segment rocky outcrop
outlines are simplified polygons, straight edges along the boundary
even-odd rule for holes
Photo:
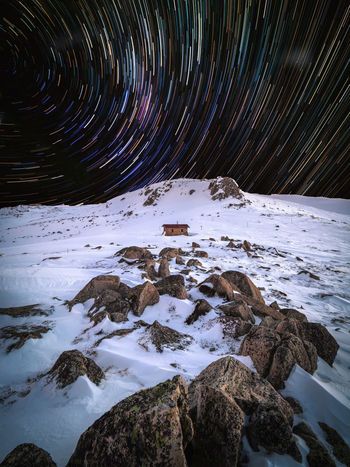
[[[4,308],[0,308],[0,315],[8,315],[14,318],[24,317],[39,316],[48,316],[49,312],[45,310],[43,310],[41,305],[37,304],[32,304],[34,305],[29,305],[17,307]]]
[[[131,467],[144,466],[160,466],[169,465],[183,467],[187,466],[185,455],[185,450],[193,435],[193,424],[188,414],[187,395],[187,386],[182,377],[176,376],[172,380],[168,380],[152,388],[138,392],[120,402],[97,420],[81,435],[74,452],[68,463],[68,467],[87,466],[100,465],[98,466],[127,465]]]
[[[147,249],[142,247],[135,246],[132,246],[121,249],[114,256],[118,256],[122,255],[122,258],[126,260],[143,260],[152,259],[153,257],[152,253]]]
[[[53,328],[48,325],[42,325],[22,324],[24,325],[12,326],[7,326],[0,329],[0,339],[14,341],[6,349],[6,353],[10,353],[12,351],[20,348],[30,339],[41,339],[44,333],[45,334]]]
[[[130,299],[133,312],[135,316],[141,316],[144,310],[147,306],[151,306],[159,302],[159,293],[156,287],[152,283],[147,281],[143,284],[133,287],[130,292]]]
[[[238,271],[227,271],[222,274],[223,278],[227,280],[230,284],[234,286],[243,294],[256,300],[261,303],[265,303],[260,291],[253,283],[248,276]]]
[[[309,467],[335,467],[336,465],[334,461],[331,457],[328,451],[323,444],[319,441],[317,437],[310,427],[310,426],[303,422],[294,427],[293,431],[305,441],[309,449],[309,453],[307,455],[307,459]]]
[[[267,379],[275,387],[279,389],[284,387],[284,382],[289,376],[294,364],[298,364],[306,371],[313,374],[317,367],[317,356],[315,347],[309,342],[304,342],[295,335],[288,333],[280,333],[275,330],[262,326],[253,326],[249,332],[245,337],[239,349],[239,354],[250,356],[259,374]]]
[[[292,433],[293,411],[289,405],[272,386],[271,384],[237,360],[231,357],[226,357],[213,362],[194,379],[189,387],[189,397],[191,413],[196,410],[199,403],[200,386],[205,386],[220,390],[237,404],[249,418],[246,429],[248,434],[249,440],[253,447],[262,446],[268,450],[282,454],[295,452],[295,441]]]
[[[236,317],[240,318],[245,321],[249,321],[254,324],[255,322],[255,318],[248,305],[243,300],[238,298],[234,298],[231,302],[224,305],[219,306],[219,309],[222,310],[225,316]]]
[[[226,177],[223,178],[219,177],[212,181],[209,185],[210,194],[213,200],[221,200],[225,199],[230,198],[242,199],[243,196],[236,182],[232,178]]]
[[[199,284],[199,291],[209,297],[213,297],[216,293],[220,297],[228,300],[232,300],[233,296],[233,288],[231,284],[221,276],[217,274],[213,274]]]
[[[326,440],[328,444],[332,446],[333,450],[333,455],[342,463],[347,466],[350,466],[350,449],[343,439],[336,430],[325,423],[319,422],[318,424],[322,429],[326,436]]]
[[[190,414],[194,425],[194,437],[186,452],[189,465],[208,467],[212,466],[216,463],[221,466],[226,467],[236,466],[238,462],[240,453],[242,430],[244,422],[244,415],[242,411],[235,401],[220,389],[203,385],[196,386],[196,392],[195,396],[196,404],[192,409]]]
[[[210,304],[204,299],[199,299],[195,301],[196,305],[194,310],[191,314],[186,320],[185,322],[189,325],[198,320],[199,317],[202,316],[206,315],[212,308]]]
[[[86,375],[94,384],[98,385],[105,377],[104,373],[98,365],[91,359],[84,356],[79,350],[69,350],[71,351],[66,351],[61,354],[47,375],[50,382],[55,380],[58,388],[62,389],[76,381],[78,377]]]
[[[148,351],[150,343],[154,345],[158,353],[159,352],[163,352],[164,347],[168,348],[172,350],[182,350],[192,342],[193,338],[191,336],[179,332],[166,326],[161,325],[157,320],[153,324],[146,327],[143,337],[139,339],[138,343]]]
[[[159,265],[158,274],[158,276],[162,278],[163,279],[169,276],[170,274],[169,262],[168,261],[166,258],[161,258]]]
[[[0,466],[3,467],[56,467],[56,463],[52,459],[48,452],[38,447],[34,444],[28,443],[17,445],[17,447],[9,453],[1,463]]]
[[[72,306],[78,303],[83,303],[89,299],[93,298],[97,298],[104,290],[111,290],[118,291],[120,283],[120,279],[119,276],[109,275],[99,275],[90,280],[86,286],[68,303],[71,310]]]
[[[158,291],[160,295],[167,294],[176,298],[183,299],[187,299],[188,297],[187,292],[185,288],[184,277],[181,275],[171,275],[159,281],[154,284]]]

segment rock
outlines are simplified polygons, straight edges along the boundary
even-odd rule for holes
[[[307,460],[310,467],[335,467],[336,465],[329,453],[325,447],[317,438],[315,434],[310,427],[310,426],[303,422],[294,427],[293,431],[304,440],[309,448],[309,452],[307,455]]]
[[[103,290],[113,290],[118,291],[120,283],[120,279],[119,276],[105,275],[99,275],[90,280],[86,286],[69,302],[69,308],[78,303],[82,303],[92,298],[97,298],[101,294]]]
[[[105,378],[104,372],[101,369],[93,360],[84,356],[79,350],[70,350],[62,353],[56,361],[51,370],[47,373],[49,381],[55,380],[58,387],[61,389],[75,382],[79,376],[87,375],[87,376],[94,384],[99,385],[101,380]]]
[[[280,453],[288,453],[294,443],[291,426],[293,421],[293,412],[290,406],[274,388],[263,378],[232,357],[224,357],[214,362],[207,367],[193,380],[189,387],[189,400],[191,413],[198,405],[199,386],[208,386],[220,390],[226,395],[235,401],[238,405],[250,418],[247,429],[251,434],[251,442],[256,445],[261,445],[272,451]],[[263,428],[264,419],[260,420],[257,414],[262,414],[266,417],[267,423],[265,430]],[[272,434],[268,433],[268,427],[274,427]]]
[[[349,447],[335,429],[322,422],[317,422],[322,429],[326,435],[326,439],[327,443],[331,445],[333,449],[333,454],[339,461],[347,466],[350,466],[350,449]]]
[[[269,305],[270,307],[276,309],[274,310],[280,311],[280,308],[277,302],[275,301],[273,302]]]
[[[224,338],[236,339],[248,333],[252,327],[251,323],[248,322],[238,317],[226,316],[221,316],[213,320],[220,323],[222,327]]]
[[[179,255],[183,253],[182,252],[181,248],[174,248],[168,247],[162,249],[159,254],[159,257],[163,257],[169,260],[170,259],[174,258]]]
[[[111,321],[118,322],[127,321],[127,317],[128,313],[131,309],[129,301],[123,299],[122,295],[118,292],[113,290],[104,290],[95,300],[93,305],[90,309],[88,314],[91,320],[96,324],[100,322],[107,316]],[[103,311],[99,310],[104,307]]]
[[[320,277],[314,274],[309,271],[305,270],[303,270],[299,272],[298,275],[303,274],[309,275],[310,278],[316,280],[320,280]]]
[[[204,251],[200,250],[196,250],[194,253],[195,257],[208,258],[208,253]]]
[[[154,260],[146,259],[144,265],[144,269],[146,272],[149,279],[153,281],[153,280],[157,280],[158,276],[157,271],[156,273],[155,266],[156,264]]]
[[[199,260],[195,259],[191,259],[187,261],[186,266],[189,267],[195,266],[198,267],[202,267],[202,263]]]
[[[242,247],[245,251],[251,251],[252,249],[251,243],[246,240],[244,240]]]
[[[199,284],[199,291],[204,294],[210,297],[214,296],[216,293],[220,297],[228,300],[232,300],[233,296],[233,288],[231,284],[221,276],[217,274],[213,274],[207,278]]]
[[[209,237],[209,240],[213,242],[216,242],[216,239],[212,237]]]
[[[188,414],[187,395],[187,385],[181,376],[176,376],[172,380],[168,380],[154,387],[136,393],[118,403],[96,421],[81,435],[74,452],[68,463],[67,467],[86,466],[110,466],[114,465],[136,467],[141,466],[174,466],[185,467],[187,464],[184,452],[193,435],[193,424]]]
[[[293,367],[296,363],[309,373],[313,374],[317,367],[317,357],[316,350],[311,343],[304,343],[301,339],[294,335],[289,333],[280,333],[275,330],[262,326],[253,326],[241,344],[239,351],[239,355],[249,355],[251,358],[259,374],[267,379],[274,387],[279,389],[284,387],[284,382],[288,377]]]
[[[25,443],[19,445],[12,451],[7,455],[0,465],[2,467],[56,467],[56,463],[52,459],[48,452],[40,448],[34,444],[29,443]]]
[[[227,236],[221,236],[221,241],[230,241],[230,238]]]
[[[7,354],[14,350],[21,348],[25,344],[27,340],[32,339],[41,339],[44,333],[45,334],[53,328],[47,325],[40,325],[22,324],[24,325],[12,326],[7,326],[0,329],[0,339],[7,340],[15,341],[7,347],[6,352]]]
[[[32,304],[34,305],[28,305],[19,307],[1,308],[0,309],[0,315],[8,315],[14,318],[24,317],[37,316],[47,316],[50,314],[49,313],[41,308],[41,305],[37,304]]]
[[[180,256],[176,256],[176,264],[180,265],[184,265],[185,263],[184,259]]]
[[[210,304],[204,299],[199,299],[195,301],[196,305],[194,310],[191,314],[186,320],[185,322],[189,325],[196,321],[201,316],[203,316],[207,314],[212,308]]]
[[[275,329],[277,325],[279,322],[270,316],[265,316],[260,323],[259,326],[263,326],[271,329]]]
[[[223,178],[219,177],[217,179],[212,181],[209,185],[210,195],[211,193],[212,200],[221,200],[225,199],[230,198],[242,199],[242,194],[236,182],[232,178],[226,177]]]
[[[306,315],[294,309],[280,309],[279,311],[288,318],[296,319],[302,321],[307,321],[307,319]]]
[[[167,259],[163,257],[164,258],[161,258],[158,271],[158,276],[162,278],[163,280],[166,276],[167,278],[170,274],[169,263]]]
[[[229,243],[225,246],[228,248],[237,248],[233,241],[229,241]]]
[[[241,295],[235,295],[236,300],[237,299],[241,299],[251,306],[251,309],[254,314],[262,318],[266,316],[270,316],[276,320],[284,320],[285,316],[281,313],[273,308],[270,307],[264,304],[253,298],[243,294],[239,294]]]
[[[241,299],[235,299],[227,304],[218,307],[224,312],[225,316],[238,317],[245,321],[249,321],[254,324],[255,322],[255,318],[253,314],[247,304]]]
[[[122,249],[118,251],[115,255],[116,256],[123,255],[121,256],[125,259],[134,260],[141,260],[152,259],[153,257],[151,252],[145,248],[136,246],[131,246]]]
[[[235,401],[221,390],[209,386],[199,385],[196,389],[196,397],[197,404],[190,413],[194,426],[194,437],[186,452],[187,458],[189,465],[196,465],[206,467],[210,467],[214,465],[214,460],[219,460],[220,466],[226,467],[236,466],[238,462],[240,453],[242,430],[244,422],[244,416],[242,411]]]
[[[132,305],[133,314],[137,316],[141,316],[144,310],[147,306],[151,306],[159,302],[159,293],[156,287],[152,283],[147,281],[143,284],[136,286],[131,289],[130,296]]]
[[[161,325],[157,320],[153,324],[146,327],[144,336],[137,342],[149,352],[149,343],[153,344],[158,352],[162,353],[165,346],[171,350],[183,350],[186,346],[190,345],[193,340],[191,336],[179,332],[166,326]]]
[[[292,397],[285,397],[285,399],[289,404],[292,407],[294,414],[298,414],[303,413],[303,410],[301,405],[299,401],[296,399]]]
[[[200,245],[198,243],[194,242],[192,242],[192,248],[200,248]]]
[[[183,299],[187,299],[188,297],[187,292],[184,285],[184,279],[182,275],[171,275],[159,281],[154,284],[158,291],[160,295],[167,294],[176,298]]]
[[[261,303],[265,304],[265,303],[260,291],[246,275],[238,271],[227,271],[222,274],[223,279],[224,278],[233,285],[238,288],[241,293],[256,300]]]

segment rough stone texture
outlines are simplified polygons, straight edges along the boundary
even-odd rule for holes
[[[224,357],[212,363],[199,374],[192,382],[189,387],[190,410],[196,409],[198,402],[198,387],[202,385],[207,386],[223,391],[228,397],[232,398],[245,413],[250,416],[252,427],[250,440],[253,444],[263,446],[272,451],[283,453],[288,453],[294,444],[291,427],[293,420],[293,411],[289,405],[277,391],[273,388],[271,384],[237,360],[231,357]],[[254,415],[257,411],[265,414],[268,425],[263,430],[263,422],[257,427],[258,417]],[[278,422],[279,430],[275,429],[271,435],[267,432],[268,426],[277,426]]]
[[[194,310],[191,314],[186,320],[185,322],[189,325],[196,321],[201,316],[203,316],[207,314],[212,308],[210,304],[204,299],[199,299],[195,301],[196,305]]]
[[[93,360],[84,356],[79,350],[70,350],[62,353],[56,361],[51,370],[47,373],[49,381],[55,380],[58,387],[62,389],[67,386],[75,382],[79,376],[87,375],[90,380],[97,385],[105,378],[104,372],[101,369]]]
[[[266,327],[271,329],[275,329],[277,325],[279,322],[270,316],[265,316],[262,320],[259,325],[260,326]]]
[[[298,414],[303,413],[303,410],[301,405],[299,401],[296,399],[292,397],[285,397],[285,399],[289,404],[292,407],[294,414]]]
[[[56,467],[56,463],[52,459],[48,452],[38,447],[34,444],[28,443],[18,445],[13,451],[11,451],[0,464],[1,467]]]
[[[224,338],[236,339],[242,336],[247,334],[250,330],[252,326],[252,324],[238,317],[226,316],[221,316],[213,320],[220,323],[222,327]]]
[[[226,280],[237,287],[241,293],[256,300],[261,303],[265,304],[264,300],[259,289],[255,286],[248,276],[238,271],[225,271],[222,275]]]
[[[288,318],[294,319],[302,321],[308,321],[306,315],[299,311],[294,309],[280,309],[279,311]]]
[[[114,290],[107,290],[102,291],[100,295],[96,298],[92,307],[90,308],[89,313],[90,320],[96,324],[100,322],[107,316],[111,321],[118,322],[127,321],[127,317],[128,313],[131,309],[129,301],[123,299],[122,295],[118,292]],[[103,306],[104,310],[100,311]]]
[[[159,256],[161,258],[163,257],[169,260],[170,259],[174,258],[177,256],[182,254],[183,253],[181,249],[182,248],[175,248],[167,247],[165,248],[164,248],[160,251]]]
[[[269,305],[270,307],[276,309],[274,310],[280,311],[280,308],[277,302],[275,301],[273,302]]]
[[[171,275],[159,281],[154,284],[158,291],[160,295],[167,294],[176,298],[183,299],[187,299],[188,297],[187,292],[185,288],[184,277],[181,275]]]
[[[131,303],[132,305],[133,314],[137,316],[141,316],[144,310],[147,306],[151,306],[159,302],[159,293],[156,287],[152,283],[147,281],[143,284],[133,287],[130,292]]]
[[[151,342],[159,353],[163,352],[163,348],[166,347],[172,350],[182,350],[192,342],[193,338],[191,336],[179,332],[166,326],[161,325],[158,321],[154,321],[152,325],[148,325],[145,330],[145,333],[143,337],[139,339],[138,343],[147,350],[149,350],[148,346]]]
[[[184,265],[185,263],[184,259],[180,256],[176,256],[176,264],[180,265]]]
[[[247,304],[241,299],[235,299],[227,304],[218,307],[224,312],[225,316],[238,317],[245,321],[249,321],[254,324],[255,322],[255,318],[253,314]]]
[[[187,466],[184,452],[193,435],[193,424],[188,414],[187,397],[187,386],[182,377],[176,376],[172,380],[168,380],[152,388],[138,392],[120,402],[98,419],[82,434],[67,467],[92,466],[108,467],[112,466],[149,467],[176,466],[183,467]]]
[[[152,259],[152,256],[153,257],[151,252],[145,248],[136,246],[132,246],[121,249],[114,255],[117,256],[122,255],[123,258],[133,260],[141,260]]]
[[[22,317],[39,316],[48,316],[49,314],[48,312],[42,309],[40,304],[34,304],[32,305],[28,305],[19,307],[1,308],[0,309],[0,315],[8,315],[14,318]]]
[[[195,266],[198,267],[202,267],[202,263],[199,260],[195,259],[191,259],[187,261],[186,266],[189,267]]]
[[[163,279],[169,276],[170,276],[170,272],[169,263],[167,259],[163,257],[160,261],[158,271],[158,276],[162,278]]]
[[[217,274],[213,274],[205,279],[199,286],[199,291],[207,296],[211,297],[217,294],[218,296],[227,300],[232,300],[233,296],[233,288],[231,284],[221,276]]]
[[[146,259],[144,263],[144,269],[146,272],[150,280],[157,280],[158,276],[158,275],[155,269],[156,262],[154,260]]]
[[[217,179],[212,181],[209,185],[210,194],[213,200],[221,200],[225,199],[230,198],[242,199],[243,196],[236,182],[232,178],[228,177],[218,177]]]
[[[87,285],[75,296],[71,302],[69,302],[69,306],[71,309],[73,305],[77,303],[82,303],[92,298],[96,298],[100,295],[103,290],[113,290],[118,291],[120,283],[120,279],[119,276],[105,275],[99,275],[89,281]]]
[[[196,389],[197,393],[196,395],[197,405],[190,413],[192,419],[194,424],[194,437],[186,452],[189,465],[194,466],[212,467],[214,463],[219,461],[220,466],[227,467],[231,467],[237,465],[239,459],[242,429],[244,422],[244,416],[242,411],[235,401],[221,390],[207,386],[199,385]]]
[[[204,251],[200,250],[196,250],[194,253],[194,256],[197,257],[204,258],[208,258],[208,253]]]
[[[49,326],[45,325],[40,325],[22,324],[24,325],[12,326],[7,326],[0,329],[0,339],[5,340],[13,340],[15,341],[6,348],[6,353],[9,353],[14,350],[21,348],[25,344],[27,340],[32,339],[40,339],[44,336],[42,335],[53,329]]]
[[[259,317],[263,318],[266,316],[270,316],[276,320],[284,320],[285,316],[281,313],[275,309],[266,305],[263,303],[253,298],[243,294],[239,294],[241,295],[235,295],[236,299],[240,298],[253,308],[251,308],[251,309],[254,314]]]
[[[284,387],[284,382],[288,377],[293,367],[296,363],[309,373],[313,374],[317,367],[317,356],[315,347],[310,343],[305,343],[294,334],[286,333],[281,334],[275,330],[262,326],[253,326],[243,341],[239,350],[239,354],[250,356],[257,370],[261,376],[266,377],[273,386],[279,389]]]
[[[339,461],[347,466],[350,466],[350,449],[349,447],[335,429],[322,422],[318,423],[326,435],[326,439],[327,443],[331,445],[333,449],[333,454]]]
[[[310,427],[310,426],[303,422],[294,427],[293,431],[304,440],[309,448],[309,452],[307,455],[307,460],[310,467],[335,467],[336,465],[325,446],[317,439],[317,437]]]

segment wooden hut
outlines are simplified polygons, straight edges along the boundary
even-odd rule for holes
[[[188,231],[189,225],[185,224],[163,224],[163,233],[167,236],[186,235],[188,235]]]

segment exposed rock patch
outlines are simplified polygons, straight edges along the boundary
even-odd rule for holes
[[[331,445],[333,449],[333,454],[339,461],[347,466],[350,466],[350,449],[349,447],[335,429],[322,422],[319,422],[319,425],[322,429],[326,435],[326,439],[327,443]]]
[[[191,267],[193,266],[198,267],[202,267],[202,263],[199,260],[195,259],[189,259],[186,264],[187,267]]]
[[[56,467],[56,463],[52,459],[48,452],[40,448],[34,444],[28,443],[18,445],[13,451],[11,451],[0,464],[1,467],[44,467]]]
[[[199,291],[209,297],[213,297],[216,293],[218,296],[227,300],[232,300],[233,296],[233,288],[231,284],[225,279],[221,276],[217,274],[212,274],[199,285]]]
[[[159,293],[156,287],[152,283],[147,281],[143,284],[133,287],[130,292],[131,305],[133,310],[134,315],[141,316],[146,306],[151,306],[159,302]]]
[[[6,348],[6,353],[10,353],[12,351],[16,349],[20,349],[29,339],[41,339],[44,333],[45,334],[53,328],[47,325],[46,325],[29,325],[9,326],[0,328],[0,339],[7,340],[11,340],[15,341]]]
[[[224,305],[219,306],[219,309],[222,310],[225,316],[236,317],[240,318],[245,321],[249,321],[254,324],[255,322],[255,318],[252,312],[249,307],[244,300],[238,298],[234,298],[231,302]]]
[[[160,251],[159,256],[161,258],[163,257],[169,260],[170,259],[175,258],[175,257],[184,253],[181,248],[175,248],[167,247],[165,248],[164,248]]]
[[[248,276],[238,271],[227,271],[222,274],[222,277],[228,281],[232,285],[239,289],[241,293],[258,301],[264,304],[265,303],[260,291],[253,283]]]
[[[131,246],[122,249],[118,251],[115,255],[115,256],[119,256],[121,255],[123,259],[130,260],[143,260],[152,259],[153,257],[152,253],[147,249],[142,247],[135,246]]]
[[[187,299],[188,297],[185,287],[184,277],[181,275],[171,275],[155,283],[154,285],[157,289],[160,295],[167,294],[176,298],[183,299]]]
[[[315,434],[310,427],[310,426],[303,422],[294,427],[293,431],[305,441],[309,449],[309,453],[307,455],[307,460],[310,467],[335,467],[336,465],[325,446],[320,442]]]
[[[49,314],[47,311],[43,310],[39,304],[35,304],[33,305],[28,305],[19,307],[1,308],[0,309],[0,315],[8,315],[15,318],[21,317],[40,316],[48,316]]]
[[[154,321],[154,323],[146,328],[144,336],[140,339],[139,339],[138,343],[147,350],[149,350],[148,346],[150,342],[153,344],[158,352],[163,352],[164,346],[172,350],[182,350],[192,342],[193,338],[191,336],[179,332],[166,326],[161,325],[158,321]]]
[[[194,310],[191,314],[186,320],[185,322],[189,325],[198,320],[199,317],[202,316],[206,315],[212,308],[210,304],[204,299],[199,299],[195,301],[196,305]]]
[[[83,303],[89,299],[93,298],[97,298],[104,290],[111,290],[118,291],[120,283],[120,279],[119,276],[107,275],[99,275],[90,280],[86,286],[68,303],[70,310],[76,303]]]
[[[194,253],[194,256],[197,257],[204,258],[208,258],[208,253],[204,251],[200,250],[196,250]]]
[[[163,257],[164,258],[161,258],[158,271],[158,276],[162,278],[163,279],[169,276],[170,274],[170,272],[169,263],[167,259]]]
[[[243,196],[236,182],[232,178],[226,177],[223,178],[219,177],[212,181],[209,185],[210,194],[213,200],[221,200],[225,199],[230,198],[242,199]]]

